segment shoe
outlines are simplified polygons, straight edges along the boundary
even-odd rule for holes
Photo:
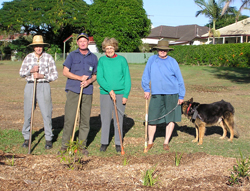
[[[151,149],[153,146],[153,142],[152,144],[148,144],[146,150],[147,148],[147,151]]]
[[[67,150],[67,148],[65,147],[61,147],[61,148],[58,152],[57,154],[60,155],[65,154]]]
[[[48,150],[52,148],[53,147],[52,142],[53,141],[46,141],[45,148],[46,149]]]
[[[170,150],[170,146],[167,144],[163,144],[163,149],[166,150]]]
[[[105,152],[108,146],[109,145],[103,144],[102,144],[100,148],[100,152]]]
[[[120,145],[116,145],[116,150],[117,152],[121,152],[121,146]]]
[[[88,156],[89,152],[88,151],[85,147],[81,148],[79,150],[83,155]]]
[[[25,148],[29,147],[29,140],[25,140],[23,144],[22,145],[23,148]]]

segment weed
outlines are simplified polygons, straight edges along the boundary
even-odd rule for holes
[[[65,162],[69,168],[70,169],[72,170],[76,168],[74,167],[79,167],[81,165],[81,161],[82,157],[78,154],[80,154],[79,150],[81,150],[83,141],[78,141],[78,138],[77,140],[72,142],[70,140],[69,143],[67,145],[67,149],[65,153],[63,152],[58,156],[61,157],[61,161],[59,162]]]
[[[155,176],[157,171],[155,171],[156,166],[155,166],[145,171],[147,172],[143,173],[143,179],[142,181],[144,186],[148,186],[152,187],[154,185],[158,182],[158,176],[154,177]]]
[[[233,186],[235,184],[239,184],[239,179],[238,174],[236,174],[233,172],[232,171],[229,179],[229,181],[228,179],[229,185]]]
[[[14,157],[15,155],[13,153],[12,158],[13,159],[7,159],[9,158],[5,157],[6,160],[8,165],[10,166],[14,166],[14,161],[15,163]]]
[[[181,154],[178,158],[178,155],[176,151],[175,160],[175,165],[178,167],[180,163],[183,153],[181,153]]]
[[[247,158],[243,156],[242,152],[240,150],[240,158],[235,160],[237,161],[237,163],[236,167],[234,164],[233,169],[232,171],[231,169],[231,176],[230,176],[228,181],[231,186],[233,186],[235,184],[239,184],[241,178],[244,178],[249,176],[250,166],[250,158],[247,159]]]
[[[123,162],[123,166],[124,166],[128,165],[130,160],[129,160],[125,157],[124,156]]]

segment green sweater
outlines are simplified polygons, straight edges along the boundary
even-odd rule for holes
[[[117,94],[123,94],[123,98],[128,98],[129,92],[130,94],[131,85],[131,81],[129,69],[128,64],[126,60],[123,56],[117,55],[117,57],[113,58],[111,58],[104,56],[100,58],[98,62],[97,73],[97,82],[99,83],[100,87],[100,94],[108,94],[112,90]]]

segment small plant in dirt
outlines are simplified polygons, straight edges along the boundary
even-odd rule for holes
[[[123,166],[124,166],[128,165],[130,160],[129,161],[126,157],[126,155],[123,160]]]
[[[180,163],[183,153],[179,154],[181,155],[179,157],[176,151],[175,160],[175,165],[178,167]]]
[[[156,169],[156,165],[147,170],[143,173],[142,182],[144,186],[148,186],[151,187],[155,185],[158,181],[158,176],[156,176],[157,171],[154,169]]]
[[[240,150],[240,158],[235,160],[238,162],[236,163],[238,164],[233,166],[233,170],[231,170],[231,175],[228,181],[231,186],[235,184],[238,184],[244,181],[245,178],[249,179],[250,167],[250,158],[248,158],[244,157]]]
[[[5,156],[6,162],[9,166],[14,166],[14,161],[15,163],[14,157],[15,155],[13,153],[12,158],[13,159],[9,159],[6,157]]]
[[[59,162],[63,162],[66,163],[69,168],[70,169],[72,170],[76,168],[80,168],[81,167],[81,163],[82,157],[79,152],[82,146],[83,141],[78,141],[78,139],[75,141],[69,141],[68,145],[67,143],[67,148],[66,152],[60,152],[62,153],[58,156],[61,157],[61,161]]]

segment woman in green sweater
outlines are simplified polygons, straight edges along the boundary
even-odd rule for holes
[[[123,115],[125,111],[125,106],[130,92],[131,86],[131,81],[129,69],[126,59],[122,56],[116,54],[115,51],[118,50],[118,41],[114,38],[105,38],[102,44],[102,48],[105,52],[106,56],[101,57],[98,62],[97,73],[97,80],[100,86],[100,96],[101,118],[102,125],[101,136],[101,144],[100,151],[106,151],[109,144],[109,139],[110,125],[114,109],[114,105],[113,101],[116,101],[118,111],[118,115],[121,132],[123,138],[122,130],[123,120]],[[121,148],[120,144],[118,128],[117,129],[116,117],[114,113],[115,140],[116,151],[121,153]]]

